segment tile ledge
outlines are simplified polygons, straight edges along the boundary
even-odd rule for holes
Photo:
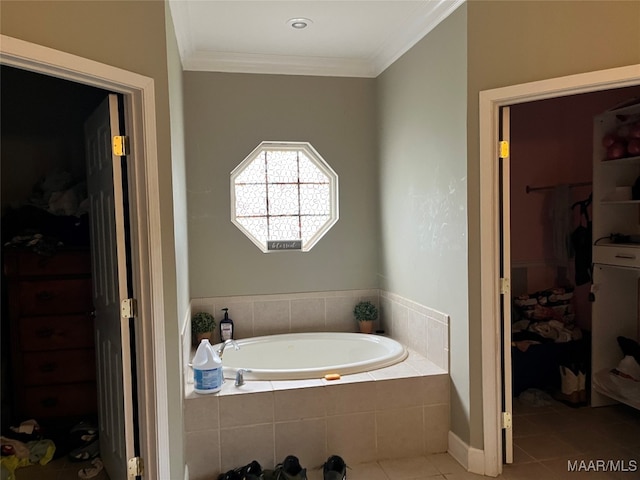
[[[408,348],[409,356],[402,362],[391,366],[356,374],[343,375],[339,380],[314,379],[269,381],[261,380],[249,380],[240,388],[235,386],[233,380],[227,379],[220,392],[204,395],[195,393],[193,383],[185,382],[185,401],[209,397],[216,398],[232,395],[239,395],[308,388],[329,387],[337,385],[354,384],[365,382],[377,382],[408,378],[448,375],[448,372],[413,350]]]

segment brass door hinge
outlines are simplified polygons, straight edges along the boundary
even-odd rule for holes
[[[142,457],[133,457],[128,460],[127,464],[128,468],[128,478],[134,478],[137,476],[144,476],[144,463]]]
[[[508,278],[500,278],[500,294],[502,294],[506,295],[510,293],[510,279]]]
[[[499,144],[499,158],[504,159],[509,157],[510,150],[509,147],[509,142],[507,141],[500,141]]]
[[[512,417],[510,412],[502,412],[502,428],[505,429],[511,429],[512,427]]]
[[[113,154],[116,156],[124,156],[129,154],[129,138],[126,136],[114,136],[112,144]]]
[[[134,298],[130,298],[122,300],[121,305],[121,314],[122,318],[131,318],[135,317],[136,311],[136,302]]]

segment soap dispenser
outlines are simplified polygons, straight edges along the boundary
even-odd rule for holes
[[[234,327],[233,320],[228,317],[228,308],[223,308],[222,311],[224,311],[224,318],[220,322],[220,337],[222,342],[234,338]]]

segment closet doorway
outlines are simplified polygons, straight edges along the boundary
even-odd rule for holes
[[[502,258],[501,225],[502,199],[510,206],[508,190],[503,198],[499,172],[500,117],[502,108],[540,100],[640,85],[640,64],[618,68],[546,80],[480,92],[479,104],[480,132],[480,247],[483,254],[480,259],[481,316],[482,320],[482,375],[484,455],[482,464],[476,459],[468,464],[471,471],[492,476],[498,475],[502,470],[505,445],[504,427],[511,428],[508,421],[512,412],[505,412],[502,398],[511,398],[512,392],[504,390],[503,375],[510,376],[511,363],[503,364],[504,355],[495,352],[503,352],[505,347],[510,348],[510,320],[504,337],[502,310],[501,279]],[[508,161],[513,164],[507,153]],[[510,273],[510,264],[506,269]]]
[[[505,382],[505,398],[510,385],[513,411],[513,456],[507,455],[509,444],[505,437],[505,463],[551,465],[561,457],[566,459],[588,454],[598,458],[605,458],[601,441],[612,427],[624,433],[623,420],[633,421],[633,412],[623,409],[594,409],[590,406],[591,352],[591,301],[592,297],[591,250],[594,239],[591,233],[593,164],[593,120],[596,115],[634,98],[640,98],[640,85],[515,104],[509,107],[510,158],[509,179],[510,271],[504,274],[510,279],[510,297],[503,300],[511,302],[511,332],[504,331],[505,359],[511,355],[511,383]],[[619,350],[613,343],[609,348]]]
[[[134,292],[145,292],[138,299],[135,321],[136,339],[137,384],[139,405],[137,422],[140,428],[140,452],[145,464],[145,474],[153,479],[168,476],[169,460],[157,456],[157,452],[168,448],[168,409],[162,392],[166,392],[165,355],[164,349],[154,347],[164,343],[164,315],[162,302],[157,300],[161,296],[163,281],[163,269],[159,253],[162,249],[160,238],[159,190],[158,186],[154,94],[153,79],[9,37],[1,36],[0,64],[122,94],[124,99],[124,114],[126,123],[131,127],[131,155],[137,160],[129,164],[128,188],[130,196],[132,259]]]
[[[36,419],[56,446],[55,459],[64,455],[81,457],[83,448],[89,459],[98,454],[111,478],[125,478],[127,456],[133,456],[137,428],[130,409],[138,403],[131,392],[130,333],[126,323],[120,320],[120,299],[130,295],[118,289],[118,277],[127,278],[125,231],[123,191],[120,164],[113,161],[110,149],[114,126],[109,124],[119,120],[117,97],[104,90],[2,65],[2,223],[3,257],[18,261],[9,286],[11,313],[2,326],[10,328],[5,351],[11,350],[10,367],[3,370],[3,392],[12,392],[15,401],[4,405],[3,414],[11,413],[13,426],[30,418]],[[99,435],[90,442],[72,444],[70,431],[80,423],[96,429]],[[28,272],[22,262],[34,262],[42,267],[36,271]],[[37,290],[31,303],[30,288]],[[3,432],[7,427],[8,419],[3,418]],[[71,269],[74,264],[82,264],[83,268]],[[5,271],[14,269],[6,261]],[[50,341],[39,341],[48,335]]]

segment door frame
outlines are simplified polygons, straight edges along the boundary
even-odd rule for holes
[[[482,377],[484,465],[476,465],[475,469],[486,475],[495,476],[502,472],[501,401],[503,386],[501,379],[501,356],[495,353],[501,351],[500,334],[501,330],[500,311],[499,265],[500,259],[500,231],[498,165],[499,107],[546,99],[636,85],[640,85],[640,64],[627,66],[555,78],[481,91],[479,95],[479,117],[480,213],[480,251],[484,252],[480,257],[480,281],[482,348]]]
[[[123,94],[126,124],[132,150],[130,158],[128,188],[131,207],[131,234],[133,289],[137,296],[136,338],[137,382],[139,411],[140,455],[145,459],[145,478],[170,478],[169,455],[157,455],[169,451],[167,386],[164,324],[165,317],[163,299],[164,276],[163,271],[160,214],[160,195],[158,171],[154,79],[81,57],[0,34],[0,64],[19,68]]]

